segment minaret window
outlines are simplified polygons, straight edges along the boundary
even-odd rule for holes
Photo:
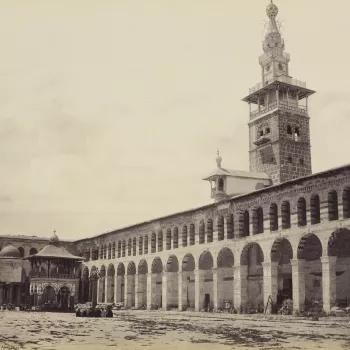
[[[218,189],[219,191],[223,191],[224,187],[224,182],[222,178],[219,178],[218,183]]]
[[[287,128],[287,133],[288,135],[292,135],[292,129],[290,125],[288,125]]]
[[[297,142],[299,140],[300,136],[300,132],[298,127],[296,127],[295,130],[294,134],[294,138]]]
[[[269,126],[266,130],[266,134],[270,134],[270,129]]]

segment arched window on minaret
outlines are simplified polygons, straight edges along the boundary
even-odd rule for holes
[[[292,135],[292,129],[290,125],[288,125],[287,128],[287,135]]]
[[[219,191],[223,191],[224,189],[224,180],[221,178],[219,178],[218,181],[218,189]]]
[[[300,132],[299,127],[295,127],[294,134],[294,140],[297,141],[300,139]]]

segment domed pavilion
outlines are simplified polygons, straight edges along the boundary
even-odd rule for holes
[[[0,305],[8,304],[19,305],[24,301],[21,295],[25,294],[25,290],[23,290],[26,286],[22,266],[22,257],[21,253],[17,248],[12,245],[6,245],[0,252]]]
[[[30,261],[31,265],[30,278],[30,302],[32,306],[65,310],[72,309],[78,293],[79,285],[79,278],[78,269],[82,261],[86,260],[82,257],[73,255],[65,248],[61,245],[55,230],[53,236],[49,239],[49,244],[36,254],[23,258]]]

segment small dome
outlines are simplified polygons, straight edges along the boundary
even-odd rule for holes
[[[19,250],[15,247],[13,245],[9,245],[5,247],[0,251],[0,258],[21,258],[21,254]]]
[[[271,18],[275,18],[277,16],[278,12],[278,8],[272,1],[272,0],[271,1],[271,3],[267,6],[266,11],[267,15],[271,20]]]
[[[51,244],[59,244],[59,239],[57,235],[56,236],[56,231],[54,231],[53,235],[50,237],[49,242]]]

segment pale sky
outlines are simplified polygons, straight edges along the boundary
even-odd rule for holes
[[[76,0],[70,1],[8,0],[0,2],[0,40],[1,46],[0,69],[0,234],[19,234],[49,236],[55,228],[60,238],[77,239],[210,203],[210,185],[201,179],[215,169],[216,149],[220,149],[224,167],[248,171],[248,106],[240,99],[248,94],[248,89],[260,81],[258,58],[262,53],[263,27],[267,18],[265,10],[269,0]],[[286,50],[291,54],[290,73],[294,78],[307,82],[307,87],[318,92],[309,99],[313,173],[349,163],[350,93],[349,55],[350,48],[349,0],[275,0],[283,27]]]

